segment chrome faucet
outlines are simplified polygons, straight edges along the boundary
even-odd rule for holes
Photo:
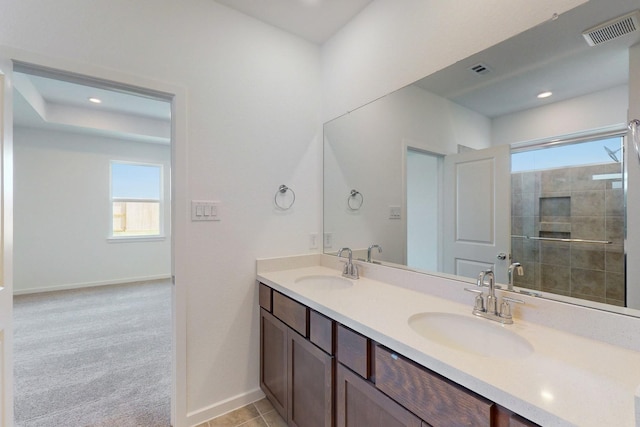
[[[372,261],[371,253],[373,248],[378,248],[378,253],[382,253],[382,248],[380,245],[374,244],[370,246],[369,245],[367,252],[367,262],[371,263]]]
[[[514,279],[514,274],[513,276],[514,270],[518,275],[519,276],[523,276],[524,274],[524,270],[520,262],[514,262],[509,266],[508,271],[508,290],[513,291]]]
[[[513,324],[513,319],[511,313],[511,309],[509,302],[524,304],[524,301],[503,296],[499,312],[497,298],[495,294],[495,277],[493,271],[489,269],[481,272],[478,277],[477,282],[477,287],[482,287],[489,286],[489,291],[486,300],[486,307],[484,297],[482,290],[464,288],[465,290],[477,294],[474,306],[472,313],[477,316],[496,321],[502,324]]]
[[[495,315],[497,312],[497,301],[495,293],[495,276],[493,270],[485,270],[480,273],[477,280],[477,287],[487,286],[486,279],[488,276],[488,282],[489,290],[488,294],[486,298],[486,308],[485,310],[487,313]]]
[[[345,265],[343,271],[342,276],[347,278],[354,279],[358,279],[359,275],[357,265],[354,265],[352,261],[352,250],[349,248],[343,248],[338,251],[338,258],[342,257],[342,251],[348,251],[348,261]]]

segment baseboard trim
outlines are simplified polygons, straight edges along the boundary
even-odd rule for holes
[[[37,293],[55,291],[68,290],[101,286],[113,285],[129,283],[141,282],[159,280],[170,279],[172,275],[156,275],[154,276],[150,276],[127,278],[112,280],[78,283],[73,284],[59,285],[36,288],[31,288],[16,290],[14,289],[13,295],[19,295]]]
[[[265,395],[260,388],[258,388],[248,392],[234,396],[230,398],[201,409],[187,413],[187,425],[194,427],[212,419],[259,400],[265,397]]]

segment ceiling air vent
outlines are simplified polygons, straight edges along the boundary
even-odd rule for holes
[[[485,64],[481,63],[479,63],[469,68],[470,71],[477,75],[483,75],[489,73],[490,71],[489,67]]]
[[[638,31],[640,28],[640,11],[637,10],[627,14],[598,25],[583,32],[583,35],[585,39],[590,46],[595,46],[628,34]]]

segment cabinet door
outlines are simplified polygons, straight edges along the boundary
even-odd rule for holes
[[[337,365],[336,409],[337,427],[421,427],[421,420],[414,415],[379,391],[370,383],[352,372],[340,364]]]
[[[287,360],[287,333],[288,327],[262,308],[260,311],[261,315],[260,320],[261,324],[260,343],[260,384],[263,391],[281,416],[286,420],[287,414],[287,401],[288,397],[287,388]]]
[[[333,397],[334,358],[324,352],[300,335],[289,328],[288,335],[289,359],[288,386],[289,390],[288,411],[288,421],[290,426],[299,427],[333,427]]]

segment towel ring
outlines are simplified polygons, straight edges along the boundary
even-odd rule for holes
[[[352,189],[349,196],[348,195],[347,201],[349,209],[353,211],[356,211],[360,209],[363,203],[364,199],[363,195],[358,191],[354,189]],[[356,196],[360,196],[359,198]]]
[[[640,120],[636,119],[629,121],[628,128],[631,132],[631,137],[633,146],[640,161]]]
[[[295,201],[296,197],[295,193],[292,189],[287,186],[283,184],[284,185],[280,185],[274,197],[274,202],[277,207],[282,210],[286,210],[290,209],[293,205]],[[293,197],[291,201],[288,205],[281,205],[278,201],[278,196],[279,194],[283,196],[289,191],[291,193]]]

